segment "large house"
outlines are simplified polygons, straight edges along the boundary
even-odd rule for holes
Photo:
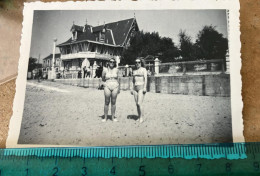
[[[92,26],[86,23],[84,26],[80,26],[73,24],[71,28],[71,37],[66,42],[56,45],[59,47],[61,55],[61,65],[60,70],[72,73],[74,72],[76,73],[84,67],[84,66],[93,68],[97,65],[103,66],[111,57],[115,58],[119,64],[121,56],[123,50],[129,46],[131,38],[139,29],[135,18],[131,18],[129,19],[123,20],[105,24],[97,26]]]
[[[47,57],[43,58],[43,70],[44,72],[48,72],[50,69],[51,71],[52,65],[53,54],[48,55]],[[54,67],[56,72],[58,72],[60,68],[61,63],[61,59],[60,58],[61,54],[55,54],[55,58]]]

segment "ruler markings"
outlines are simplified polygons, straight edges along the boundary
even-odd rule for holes
[[[167,158],[171,157],[170,156],[169,147],[168,145],[166,146]]]
[[[102,159],[103,155],[102,154],[103,152],[101,151],[104,151],[99,148],[99,157],[101,157]]]
[[[183,145],[185,146],[177,145],[172,145],[150,146],[138,146],[116,147],[101,147],[97,148],[93,147],[79,148],[50,148],[10,149],[0,149],[1,156],[12,156],[10,155],[19,156],[27,156],[52,157],[56,156],[63,157],[79,157],[94,158],[98,157],[105,158],[117,157],[120,158],[124,157],[131,158],[154,158],[158,157],[165,158],[174,158],[178,157],[187,158],[198,158],[196,157],[205,158],[219,158],[228,157],[229,159],[238,158],[245,158],[247,153],[252,153],[259,152],[259,144],[253,143],[239,143],[237,144],[209,145]]]
[[[90,149],[88,148],[86,149],[87,153],[87,157],[90,158],[91,158],[90,151]]]
[[[239,150],[238,148],[239,154],[240,158],[242,156],[242,152],[244,152],[242,146],[243,145],[239,145]]]
[[[118,156],[116,157],[121,158],[122,154],[122,148],[119,149],[120,148],[117,148],[118,150]]]
[[[94,158],[93,157],[95,150],[94,152],[92,148],[90,148],[90,158]]]
[[[72,149],[72,152],[69,152],[69,158],[74,157],[74,155],[75,149]]]
[[[83,157],[83,155],[82,148],[80,148],[78,149],[79,157]]]
[[[160,156],[164,156],[164,146],[160,146]]]
[[[216,156],[215,150],[216,152],[216,146],[212,146],[214,147],[211,147],[211,157],[212,159],[215,154]]]
[[[164,146],[161,146],[161,156],[165,156],[165,153]]]
[[[142,158],[145,158],[143,157],[147,155],[146,152],[146,148],[148,147],[143,147],[141,148],[142,154]]]
[[[86,158],[87,158],[87,150],[84,150],[84,148],[82,148],[83,153],[83,157]]]

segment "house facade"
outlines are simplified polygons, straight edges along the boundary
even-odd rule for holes
[[[43,71],[46,72],[50,71],[52,67],[52,64],[53,54],[51,54],[49,55],[43,59]],[[55,58],[54,67],[56,72],[59,72],[61,64],[61,54],[55,54]]]
[[[120,61],[123,50],[130,45],[130,41],[132,37],[139,29],[135,18],[128,19],[105,24],[97,26],[92,26],[86,23],[84,26],[80,26],[73,24],[71,28],[71,38],[64,42],[57,45],[59,47],[61,55],[60,57],[61,61],[60,70],[68,74],[74,73],[77,74],[85,66],[94,69],[98,66],[105,66],[106,62],[111,58],[116,58],[117,64],[121,62]]]

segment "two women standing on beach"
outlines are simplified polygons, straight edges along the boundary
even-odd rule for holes
[[[115,67],[116,63],[114,59],[110,59],[109,64],[107,68],[103,70],[102,76],[102,80],[104,83],[104,92],[105,98],[104,113],[105,118],[101,121],[106,123],[107,119],[108,111],[110,102],[111,100],[111,107],[112,121],[119,121],[115,118],[116,102],[117,96],[120,92],[118,69]],[[133,81],[130,85],[131,93],[134,97],[136,103],[138,115],[138,120],[141,124],[144,121],[143,102],[145,96],[147,84],[147,72],[141,59],[137,58],[135,61],[135,64],[136,68],[133,72]]]

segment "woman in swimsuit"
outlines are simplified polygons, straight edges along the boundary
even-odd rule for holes
[[[143,116],[144,116],[143,107],[143,101],[145,96],[147,84],[147,72],[145,68],[144,69],[144,64],[141,60],[137,58],[135,61],[136,68],[137,69],[133,71],[133,83],[131,87],[132,88],[131,93],[132,94],[134,95],[135,103],[136,101],[137,110],[139,118],[138,120],[141,124],[144,121]]]
[[[104,114],[105,118],[102,121],[102,122],[106,122],[109,108],[110,100],[111,98],[111,107],[112,121],[118,122],[116,121],[119,121],[115,118],[116,102],[117,95],[120,93],[120,89],[118,79],[118,69],[114,66],[116,66],[116,63],[114,59],[112,57],[109,62],[108,67],[103,69],[102,76],[102,80],[104,83],[104,93],[105,97]]]

